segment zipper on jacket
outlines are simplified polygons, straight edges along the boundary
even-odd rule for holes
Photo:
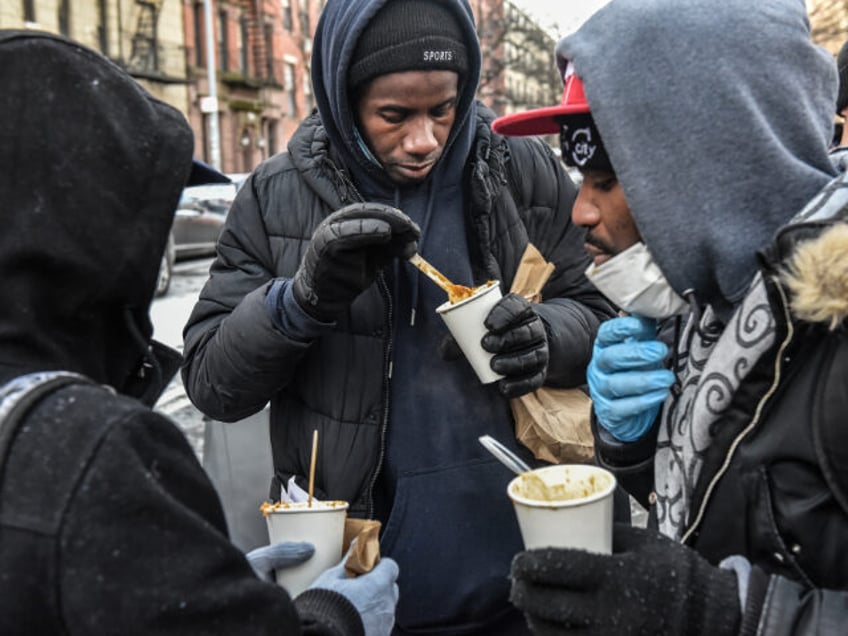
[[[750,423],[733,441],[729,448],[724,461],[709,483],[695,518],[688,529],[681,538],[681,543],[685,544],[692,536],[703,519],[707,506],[715,488],[728,469],[736,450],[742,442],[760,422],[764,410],[768,401],[774,396],[780,383],[785,351],[794,336],[794,329],[788,307],[788,301],[783,289],[777,277],[771,277],[781,298],[781,306],[787,326],[787,333],[778,350],[774,364],[775,372],[772,384],[760,400]]]
[[[343,203],[347,204],[357,202],[366,202],[355,185],[345,172],[338,167],[333,161],[328,158],[325,160],[329,164],[331,171],[336,177],[336,186],[339,192],[339,197]]]
[[[393,350],[393,308],[390,290],[382,273],[377,278],[378,286],[386,301],[387,331],[383,370],[383,392],[384,396],[380,427],[380,441],[378,457],[366,494],[368,519],[374,519],[374,489],[382,467],[385,456],[390,396],[390,378]]]

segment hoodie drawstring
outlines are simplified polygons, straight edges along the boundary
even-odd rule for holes
[[[432,187],[433,179],[428,181],[427,200],[424,216],[420,225],[421,237],[418,246],[418,252],[423,254],[423,246],[426,238],[434,207],[434,199],[432,191]],[[419,301],[419,283],[420,277],[417,273],[412,278],[411,303],[410,326],[414,326],[416,317],[417,308]],[[400,196],[399,191],[396,191],[396,207],[400,208]]]

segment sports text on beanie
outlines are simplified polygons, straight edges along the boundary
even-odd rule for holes
[[[389,0],[378,12],[362,33],[354,51],[348,76],[348,87],[356,88],[378,76],[396,72],[416,70],[450,70],[464,76],[468,67],[466,48],[462,31],[455,15],[445,4],[437,0]]]
[[[592,117],[590,113],[584,113],[556,117],[560,127],[560,136],[561,158],[566,165],[582,169],[614,172],[612,166]]]

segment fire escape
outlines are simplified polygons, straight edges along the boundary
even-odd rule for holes
[[[141,74],[159,74],[158,43],[158,20],[163,0],[136,0],[137,12],[137,20],[136,29],[132,38],[132,47],[128,67],[131,72]]]

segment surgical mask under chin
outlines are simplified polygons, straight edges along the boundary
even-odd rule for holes
[[[649,318],[661,319],[688,312],[689,306],[671,287],[643,243],[639,242],[598,266],[590,265],[585,274],[601,293],[626,312]]]

